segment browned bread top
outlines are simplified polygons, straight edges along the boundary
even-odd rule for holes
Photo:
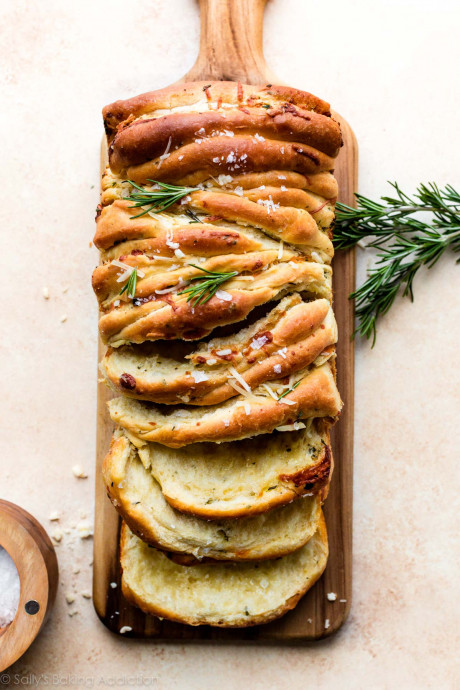
[[[158,111],[193,105],[203,100],[203,92],[206,96],[206,102],[212,104],[230,104],[239,106],[258,105],[263,108],[268,104],[289,103],[330,117],[330,105],[326,102],[307,92],[284,86],[276,86],[269,84],[262,86],[256,86],[226,81],[202,81],[170,86],[163,89],[145,93],[125,100],[119,100],[104,107],[103,114],[105,128],[108,136],[112,137],[119,125],[123,123],[129,118],[136,118]]]

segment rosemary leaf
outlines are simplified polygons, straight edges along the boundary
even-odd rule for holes
[[[130,274],[129,278],[125,284],[122,288],[119,294],[122,295],[126,290],[127,295],[130,299],[134,299],[136,289],[137,281],[137,270],[135,267]]]
[[[300,385],[301,381],[298,381],[290,388],[283,393],[278,397],[278,401],[280,400],[290,393],[296,388]]]
[[[413,281],[418,270],[423,266],[431,268],[448,249],[460,254],[460,194],[450,185],[440,189],[435,183],[421,184],[412,197],[402,191],[397,183],[391,183],[396,193],[394,197],[386,196],[377,202],[357,194],[357,209],[338,203],[334,240],[335,248],[348,249],[366,239],[365,246],[378,249],[376,260],[365,281],[349,298],[355,300],[357,325],[355,333],[372,339],[372,347],[376,343],[377,319],[388,312],[399,294],[407,296],[413,301]]]
[[[204,304],[212,298],[223,283],[238,275],[238,271],[228,272],[217,272],[209,271],[197,265],[189,264],[191,266],[203,272],[204,275],[195,276],[190,279],[190,282],[195,281],[200,281],[195,284],[189,286],[177,294],[188,294],[187,302],[192,301],[193,308],[199,304]]]
[[[197,188],[180,186],[159,182],[149,179],[147,181],[159,187],[159,189],[147,190],[130,180],[127,181],[138,191],[130,194],[126,199],[135,202],[131,208],[143,208],[144,210],[137,215],[130,217],[134,219],[141,217],[152,211],[160,213],[181,200],[183,197],[187,196],[190,192],[197,191]]]

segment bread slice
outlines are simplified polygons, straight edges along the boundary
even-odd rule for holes
[[[284,431],[301,429],[305,424],[298,420],[319,417],[336,418],[342,405],[335,381],[332,367],[329,361],[321,366],[299,372],[290,383],[284,384],[280,381],[269,388],[264,384],[250,393],[241,388],[242,394],[218,406],[196,407],[177,406],[163,407],[123,397],[113,399],[108,403],[111,419],[142,441],[157,442],[175,449],[193,443],[212,441],[216,443],[242,439],[261,434],[269,433],[278,428]]]
[[[232,368],[238,372],[251,389],[265,382],[293,374],[309,365],[328,347],[334,344],[337,338],[337,327],[330,303],[325,299],[303,302],[298,294],[293,294],[285,298],[266,315],[250,326],[230,336],[217,338],[200,345],[184,358],[173,358],[170,345],[161,349],[157,347],[142,348],[129,346],[109,350],[100,364],[101,371],[111,387],[129,397],[165,404],[216,405],[238,394],[229,381]]]
[[[295,606],[299,600],[321,575],[326,565],[328,554],[327,534],[324,519],[321,515],[316,534],[302,548],[279,559],[245,563],[200,564],[189,566],[177,564],[160,551],[149,546],[130,531],[126,524],[121,527],[120,554],[122,573],[122,591],[126,599],[147,613],[190,625],[208,625],[222,627],[246,627],[271,621],[283,615]]]
[[[207,443],[192,444],[182,449],[173,449],[154,443],[145,444],[129,434],[125,434],[138,448],[138,453],[144,467],[159,485],[167,502],[177,510],[203,518],[216,520],[258,515],[278,506],[285,505],[298,498],[317,494],[324,500],[327,490],[333,464],[327,423],[316,420],[299,432],[275,433],[241,441],[221,444]]]
[[[244,271],[246,275],[236,275],[225,282],[223,290],[203,303],[197,304],[182,292],[191,281],[205,275],[200,268],[186,266],[170,272],[157,266],[153,259],[138,254],[124,258],[123,264],[145,274],[136,284],[135,300],[120,299],[120,284],[118,280],[124,271],[114,264],[99,266],[93,274],[93,286],[100,300],[102,311],[99,322],[101,337],[106,344],[116,347],[130,342],[137,343],[166,339],[197,340],[209,334],[216,327],[238,322],[245,318],[257,307],[296,291],[321,298],[331,299],[331,270],[329,266],[300,259],[295,262],[272,262],[265,271],[254,272],[258,259],[253,258],[253,265],[246,267],[244,255],[216,257],[206,262],[205,270],[223,273]],[[271,258],[276,259],[276,253],[271,253]]]
[[[303,546],[316,532],[321,512],[321,502],[318,495],[302,498],[284,506],[254,517],[210,521],[182,513],[170,506],[163,495],[159,484],[148,469],[143,466],[136,449],[123,433],[116,432],[109,452],[104,461],[103,474],[109,497],[132,531],[144,541],[164,550],[182,554],[189,554],[199,559],[233,560],[241,561],[276,558],[283,556]]]

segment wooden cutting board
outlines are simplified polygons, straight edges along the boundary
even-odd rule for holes
[[[351,338],[354,320],[353,307],[347,297],[354,288],[355,272],[355,252],[338,252],[334,260],[334,307],[339,329],[339,340],[337,350],[338,386],[345,404],[340,420],[332,430],[332,443],[335,465],[331,488],[324,510],[328,529],[330,556],[325,573],[294,610],[279,620],[266,625],[244,629],[226,630],[207,626],[191,627],[148,616],[126,602],[121,593],[118,542],[120,519],[107,497],[101,474],[102,461],[109,447],[113,429],[106,404],[112,395],[104,384],[99,385],[98,405],[93,593],[94,606],[102,622],[114,633],[126,625],[133,629],[126,636],[169,640],[300,641],[320,639],[337,631],[346,619],[351,604],[353,418],[354,374],[354,347]],[[266,0],[200,0],[201,18],[200,53],[194,66],[181,81],[212,79],[239,80],[246,83],[281,83],[268,70],[262,53],[262,36],[263,16]],[[352,205],[357,183],[357,146],[352,130],[341,116],[334,112],[342,127],[344,145],[338,157],[335,172],[339,185],[339,200]],[[331,592],[337,595],[336,601],[329,601],[326,595]],[[101,163],[105,168],[106,154],[104,143]],[[99,361],[104,353],[105,347],[99,343]],[[308,90],[308,84],[298,86]]]

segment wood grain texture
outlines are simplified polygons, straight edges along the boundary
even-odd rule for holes
[[[23,655],[42,628],[53,605],[58,583],[58,566],[54,548],[46,532],[33,516],[9,501],[0,500],[0,545],[9,553],[17,568],[20,580],[20,600],[15,618],[2,632],[0,642],[0,672],[7,668]],[[31,601],[38,602],[39,608],[37,613],[27,613],[26,604]]]
[[[93,599],[97,615],[110,630],[117,633],[125,625],[133,629],[127,636],[152,638],[162,640],[195,640],[301,642],[316,640],[334,633],[346,620],[351,604],[353,417],[354,393],[354,346],[351,338],[354,326],[353,306],[348,297],[355,284],[355,251],[338,252],[333,262],[334,309],[339,329],[337,352],[338,386],[345,404],[340,420],[331,431],[335,466],[330,492],[324,509],[328,531],[330,552],[327,568],[318,583],[308,592],[295,609],[282,618],[269,624],[245,629],[227,630],[206,626],[192,627],[150,617],[128,604],[121,595],[118,541],[120,522],[118,515],[107,497],[101,474],[102,461],[109,447],[113,426],[105,405],[112,395],[104,384],[99,386],[96,476],[96,513],[95,517]],[[265,0],[200,0],[201,26],[200,53],[194,66],[181,81],[212,79],[240,80],[249,83],[280,83],[267,69],[262,51],[262,25]],[[342,126],[344,145],[337,159],[335,171],[339,186],[339,201],[353,205],[357,182],[357,144],[351,128],[337,112],[333,114]],[[329,592],[338,594],[335,602],[326,599]],[[105,168],[106,154],[104,143],[101,160]],[[99,343],[99,360],[106,349]]]

